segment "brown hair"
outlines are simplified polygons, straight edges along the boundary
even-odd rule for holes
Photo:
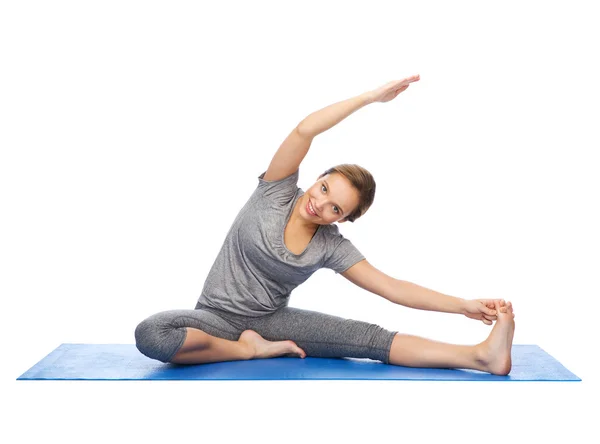
[[[342,175],[348,179],[352,185],[359,193],[359,203],[356,209],[344,219],[350,222],[353,222],[360,217],[365,214],[374,201],[376,186],[375,180],[369,171],[359,165],[353,164],[341,164],[330,168],[320,175],[319,179],[328,174],[337,173]]]

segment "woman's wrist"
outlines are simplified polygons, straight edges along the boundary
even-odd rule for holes
[[[463,314],[463,315],[467,313],[467,306],[468,302],[467,300],[462,298],[457,298],[459,299],[458,306],[458,314]]]
[[[374,103],[376,102],[374,92],[373,90],[366,92],[361,95],[364,99],[365,101],[365,105],[368,104]]]

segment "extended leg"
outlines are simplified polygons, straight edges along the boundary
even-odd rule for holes
[[[353,320],[315,311],[300,309],[288,306],[279,309],[271,314],[249,320],[248,327],[270,341],[293,340],[310,357],[337,358],[349,357],[360,358],[369,358],[387,363],[391,345],[395,333],[374,324],[358,320]]]
[[[306,356],[319,357],[351,357],[376,359],[388,364],[417,367],[466,368],[479,370],[497,374],[508,374],[512,363],[510,354],[514,329],[512,306],[508,303],[503,313],[497,306],[498,318],[490,336],[480,344],[469,346],[448,344],[410,335],[399,334],[366,322],[342,318],[323,313],[289,307],[281,308],[272,314],[249,321],[249,327],[261,334],[264,338],[275,341],[287,338],[293,341],[306,352]]]
[[[451,368],[467,368],[485,371],[484,365],[478,360],[478,346],[474,345],[470,346],[449,344],[412,335],[404,334],[397,334],[393,340],[390,355],[389,364],[412,367]]]
[[[389,361],[390,364],[413,367],[460,368],[473,369],[501,375],[509,374],[511,367],[511,350],[514,331],[514,316],[511,303],[509,301],[504,312],[497,307],[498,317],[493,329],[488,338],[482,343],[470,346],[449,344],[415,336],[402,334],[397,334],[392,342]]]

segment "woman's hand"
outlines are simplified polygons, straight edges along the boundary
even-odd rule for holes
[[[476,299],[474,300],[466,300],[463,309],[463,314],[469,318],[481,321],[488,325],[492,325],[493,321],[497,319],[497,315],[494,306],[494,299]],[[504,299],[499,299],[498,302],[501,312],[506,312],[506,305]]]
[[[395,80],[388,83],[370,92],[373,102],[387,102],[393,99],[403,91],[407,89],[410,83],[420,80],[420,75],[418,74],[399,80]]]

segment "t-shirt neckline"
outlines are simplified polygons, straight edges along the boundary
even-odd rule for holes
[[[299,254],[294,253],[290,251],[287,247],[285,243],[285,229],[286,229],[294,209],[297,204],[297,201],[301,198],[304,193],[300,193],[295,199],[288,213],[280,235],[281,235],[281,241],[284,248],[288,253],[296,257],[302,256],[310,247],[316,237],[318,233],[321,228],[320,224],[307,245],[303,251]]]

